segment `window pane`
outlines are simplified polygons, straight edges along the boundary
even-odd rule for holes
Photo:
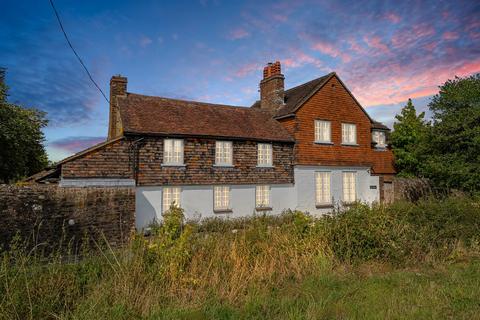
[[[343,200],[348,203],[348,202],[352,202],[356,201],[356,176],[355,172],[344,172],[343,175]]]
[[[257,164],[260,165],[267,166],[271,166],[273,162],[272,161],[272,146],[271,144],[259,143],[257,146]]]
[[[216,148],[215,163],[218,165],[231,165],[232,163],[232,158],[233,154],[232,149],[232,142],[228,141],[216,141]]]
[[[227,186],[215,186],[214,189],[214,209],[229,209],[230,203],[230,188]]]
[[[164,213],[169,210],[172,205],[179,207],[180,207],[180,196],[181,192],[180,187],[166,187],[164,188],[163,189],[163,199],[162,203],[163,211]]]
[[[164,139],[164,163],[167,164],[183,164],[183,140],[181,139]]]
[[[316,180],[316,203],[319,204],[327,204],[331,203],[331,173],[329,172],[316,172],[315,178]]]
[[[346,143],[355,144],[356,142],[356,125],[354,124],[350,124],[342,123],[342,143]]]
[[[320,142],[331,142],[331,125],[330,121],[316,120],[315,123],[315,141]]]
[[[256,207],[269,207],[270,205],[270,188],[267,184],[263,186],[257,186],[256,189]]]

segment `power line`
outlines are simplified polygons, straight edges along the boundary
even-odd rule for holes
[[[68,44],[77,58],[78,60],[85,70],[88,76],[97,89],[98,89],[108,103],[109,103],[109,99],[106,96],[102,90],[95,81],[85,65],[80,57],[75,50],[68,37],[62,23],[59,15],[54,5],[53,0],[49,0],[61,29]]]

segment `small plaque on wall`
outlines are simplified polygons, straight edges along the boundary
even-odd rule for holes
[[[371,184],[370,189],[377,189],[377,186],[376,185],[372,185]]]

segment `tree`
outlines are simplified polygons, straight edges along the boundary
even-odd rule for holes
[[[43,145],[45,138],[41,129],[47,125],[46,114],[36,109],[26,108],[7,102],[8,88],[5,83],[5,69],[0,68],[0,183],[9,183],[30,175],[44,169],[48,162],[48,158]]]
[[[457,189],[469,192],[480,192],[480,73],[463,79],[457,77],[453,80],[449,80],[442,85],[438,94],[434,96],[429,104],[429,108],[433,114],[433,124],[424,141],[425,159],[422,170],[422,174],[433,180],[438,186],[450,189]]]
[[[422,157],[419,151],[421,142],[425,135],[427,126],[424,119],[425,113],[423,112],[418,115],[410,98],[407,104],[402,109],[400,114],[395,117],[396,121],[393,126],[395,130],[391,133],[390,140],[395,158],[395,166],[400,176],[405,176],[410,177],[419,175],[420,167],[422,161]]]

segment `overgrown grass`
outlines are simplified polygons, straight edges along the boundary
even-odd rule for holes
[[[85,253],[80,261],[68,263],[60,253],[46,260],[17,241],[9,252],[3,252],[0,268],[0,319],[182,319],[305,319],[336,318],[381,319],[456,318],[475,319],[480,313],[480,232],[480,205],[477,198],[450,198],[441,200],[423,200],[416,203],[397,203],[388,207],[357,205],[344,212],[337,212],[330,216],[315,218],[300,212],[287,212],[280,217],[260,216],[238,220],[212,219],[201,224],[183,223],[182,210],[172,209],[161,226],[153,228],[151,237],[147,239],[139,235],[124,249]]]

